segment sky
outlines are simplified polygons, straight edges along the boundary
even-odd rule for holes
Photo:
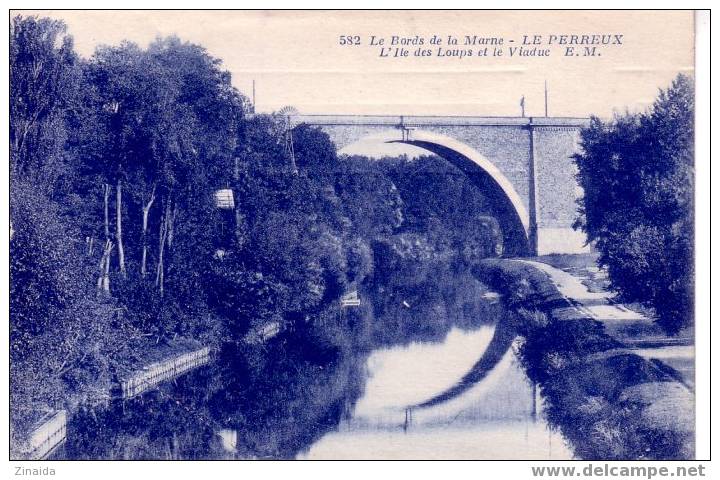
[[[176,35],[185,40],[205,46],[210,54],[223,60],[223,67],[232,73],[233,84],[250,98],[254,79],[256,87],[256,111],[271,112],[289,104],[305,114],[471,115],[486,116],[521,116],[520,100],[524,95],[526,116],[544,116],[544,83],[548,84],[548,113],[552,116],[609,116],[615,111],[644,109],[655,97],[659,88],[665,88],[679,72],[693,74],[693,14],[688,11],[561,12],[553,11],[121,11],[62,11],[23,12],[65,20],[79,53],[88,58],[99,44],[115,45],[126,39],[145,47],[157,36]],[[392,36],[412,38],[419,34],[427,42],[434,34],[445,41],[449,34],[462,40],[466,35],[504,38],[505,57],[437,57],[437,46],[426,44],[419,48],[433,50],[433,57],[413,57],[416,46],[409,46],[409,58],[380,57],[380,47],[369,45],[371,34],[390,42]],[[622,45],[602,47],[601,56],[563,56],[565,46],[557,44],[561,35],[622,35]],[[507,57],[508,47],[521,45],[524,35],[531,39],[540,34],[542,50],[553,34],[557,37],[549,57]],[[361,45],[340,45],[340,35],[360,35]],[[468,47],[440,45],[445,49]]]

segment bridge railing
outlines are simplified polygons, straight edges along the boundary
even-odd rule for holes
[[[395,127],[402,126],[408,127],[457,126],[554,126],[579,127],[586,126],[589,122],[589,118],[579,117],[507,117],[495,116],[458,116],[446,115],[442,116],[382,115],[308,115],[299,114],[288,116],[288,123],[293,127],[303,123],[320,126],[325,125],[359,125]]]

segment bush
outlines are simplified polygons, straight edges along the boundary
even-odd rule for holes
[[[584,200],[580,208],[585,217],[577,223],[600,252],[599,263],[607,267],[612,284],[625,301],[642,303],[655,309],[658,324],[670,333],[675,334],[692,323],[694,280],[693,255],[693,194],[694,174],[693,137],[694,93],[691,79],[680,74],[667,90],[661,92],[651,109],[645,113],[618,115],[608,123],[593,117],[589,127],[583,130],[581,144],[583,152],[575,157],[579,169],[578,180],[584,191]]]
[[[108,383],[109,379],[106,368],[111,312],[111,305],[95,298],[90,269],[79,246],[72,240],[78,236],[57,206],[25,181],[15,178],[11,185],[11,214],[13,231],[10,243],[10,352],[13,415],[18,412],[30,419],[34,410],[61,408],[67,396],[90,384]],[[23,419],[14,415],[13,421]]]

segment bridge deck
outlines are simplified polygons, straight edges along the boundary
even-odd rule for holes
[[[394,126],[403,125],[407,127],[438,126],[547,126],[582,127],[588,124],[590,118],[574,117],[493,117],[471,116],[399,116],[377,115],[292,115],[288,117],[292,125],[304,123],[312,125],[359,125],[376,126],[381,125]]]

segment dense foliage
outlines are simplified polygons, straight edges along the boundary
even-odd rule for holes
[[[30,420],[43,410],[72,405],[80,394],[92,402],[106,398],[112,381],[150,346],[181,335],[207,341],[217,338],[221,323],[207,305],[204,276],[209,270],[221,222],[212,194],[226,171],[230,171],[242,133],[243,98],[230,84],[230,76],[201,48],[172,38],[157,40],[146,51],[126,42],[117,47],[100,47],[92,58],[84,61],[75,54],[63,23],[47,19],[15,17],[12,22],[11,61],[11,157],[11,363],[15,420]]]
[[[104,401],[113,382],[150,359],[149,351],[166,351],[184,337],[217,347],[233,367],[222,401],[239,407],[234,425],[249,430],[243,411],[266,412],[268,420],[290,424],[297,419],[275,409],[297,396],[297,416],[308,405],[307,384],[316,384],[318,405],[306,413],[319,421],[342,402],[358,354],[377,345],[440,337],[454,324],[465,325],[490,315],[480,299],[485,287],[468,272],[472,261],[501,252],[503,239],[489,205],[467,177],[438,157],[372,159],[338,156],[327,134],[305,125],[289,125],[286,114],[248,114],[248,101],[231,85],[229,73],[201,47],[173,38],[157,39],[145,49],[131,43],[99,47],[89,59],[77,57],[62,22],[18,16],[12,20],[11,63],[11,220],[11,355],[14,425],[34,419],[34,412]],[[341,296],[359,291],[361,307],[341,309]],[[229,208],[217,208],[216,192],[233,191]],[[317,380],[334,372],[336,384]]]
[[[680,74],[667,90],[662,91],[650,110],[645,113],[617,115],[608,123],[594,117],[589,127],[582,132],[582,153],[576,156],[579,183],[585,189],[580,225],[600,253],[600,263],[607,266],[613,285],[627,301],[643,303],[655,309],[658,323],[669,332],[675,333],[691,324],[694,286],[693,247],[694,238],[693,215],[694,153],[694,96],[692,79]]]

